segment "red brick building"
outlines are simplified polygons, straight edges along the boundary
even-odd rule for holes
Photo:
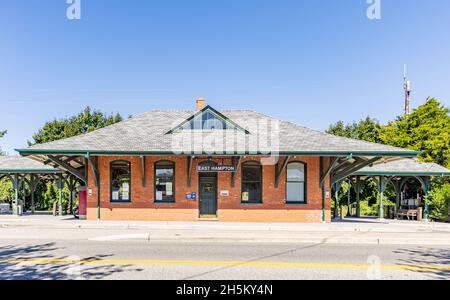
[[[331,199],[330,186],[362,168],[384,159],[392,157],[414,157],[418,152],[333,136],[248,110],[224,110],[220,112],[209,106],[204,107],[204,100],[198,98],[196,111],[152,111],[105,128],[83,135],[19,150],[21,154],[57,167],[72,174],[88,187],[88,219],[113,220],[191,221],[203,220],[267,222],[331,222]]]

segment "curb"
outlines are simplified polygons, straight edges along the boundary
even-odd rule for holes
[[[162,241],[211,242],[218,243],[225,242],[248,243],[272,243],[295,244],[355,244],[378,245],[427,245],[450,246],[450,240],[447,236],[431,237],[426,237],[422,236],[415,238],[412,236],[385,236],[381,235],[365,236],[353,236],[349,234],[344,235],[322,234],[315,233],[293,234],[285,235],[287,234],[271,232],[264,235],[259,233],[254,234],[250,233],[238,235],[231,233],[200,233],[168,232],[164,233],[158,232],[146,232],[148,233],[127,234],[111,235],[89,238],[90,241],[99,242],[114,242],[143,241],[147,242]]]
[[[243,229],[236,227],[228,227],[215,226],[208,228],[199,226],[181,225],[147,225],[129,224],[125,225],[113,224],[55,224],[45,223],[5,222],[0,222],[0,228],[29,227],[40,229],[91,229],[114,230],[190,230],[209,231],[214,230],[218,232],[222,232],[227,231],[232,232],[234,231],[239,232]],[[435,232],[444,233],[450,233],[450,230],[445,230],[434,228],[431,226],[423,226],[416,228],[397,228],[394,230],[381,227],[349,227],[345,228],[328,226],[320,228],[319,227],[313,228],[306,227],[304,228],[295,228],[280,226],[273,226],[257,227],[250,227],[245,230],[249,231],[258,232],[288,232],[309,233],[313,232],[322,233],[353,233],[357,232],[362,233],[366,232],[377,233],[431,233]]]
[[[128,236],[115,236],[92,238],[88,239],[94,242],[130,242],[143,241],[151,243],[152,242],[171,242],[175,241],[202,242],[209,242],[220,243],[224,242],[247,243],[272,243],[295,244],[343,244],[384,245],[410,245],[443,246],[450,246],[450,241],[447,239],[407,239],[375,237],[360,238],[346,237],[327,237],[323,238],[311,237],[285,237],[281,238],[247,237],[241,237],[225,236],[221,237],[188,235],[184,236],[180,235],[164,235],[141,234],[142,235]]]

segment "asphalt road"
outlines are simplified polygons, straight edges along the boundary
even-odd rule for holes
[[[167,241],[147,240],[139,238],[135,240],[92,240],[93,237],[98,237],[112,232],[69,230],[61,231],[58,235],[34,234],[24,234],[25,238],[18,234],[14,236],[5,233],[6,229],[0,227],[0,279],[176,279],[199,279],[203,280],[220,279],[226,280],[237,279],[450,279],[450,247],[440,246],[386,245],[346,245],[286,243],[239,242],[231,241],[195,241],[177,240]]]

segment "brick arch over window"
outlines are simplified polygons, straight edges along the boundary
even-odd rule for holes
[[[258,161],[247,161],[241,164],[241,202],[244,204],[260,204],[263,202],[262,187],[263,169],[261,163]]]
[[[286,167],[286,203],[303,204],[307,204],[307,163],[300,161],[290,161]]]
[[[168,160],[155,161],[154,166],[154,202],[157,203],[175,203],[175,162]]]
[[[131,162],[126,160],[115,160],[110,163],[110,200],[112,203],[119,202],[131,202]]]

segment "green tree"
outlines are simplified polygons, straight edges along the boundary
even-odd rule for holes
[[[67,117],[62,119],[50,121],[45,124],[42,129],[38,130],[33,136],[33,142],[28,141],[29,145],[46,143],[49,142],[75,136],[87,133],[113,124],[123,120],[122,116],[119,113],[115,114],[107,115],[97,110],[93,110],[89,107],[86,107],[83,111],[71,117]]]
[[[11,203],[14,196],[14,191],[12,183],[9,179],[4,179],[0,180],[0,203]]]
[[[382,127],[378,121],[367,116],[365,119],[345,125],[343,121],[339,121],[336,123],[331,125],[326,132],[333,135],[355,139],[362,140],[370,142],[379,143],[381,142],[380,134]]]
[[[29,145],[45,143],[71,137],[90,132],[113,124],[124,120],[120,114],[112,114],[108,115],[97,110],[93,110],[89,107],[86,107],[83,111],[73,116],[51,121],[47,123],[33,135],[33,142],[28,141]],[[58,190],[54,181],[50,181],[50,182],[39,184],[36,189],[36,201],[38,208],[46,210],[51,209],[53,204],[58,198]],[[67,211],[69,194],[67,184],[63,190],[63,205],[64,211]]]
[[[450,110],[444,106],[434,98],[428,98],[425,103],[413,111],[412,115],[400,117],[384,126],[374,119],[368,117],[364,120],[347,124],[341,121],[330,126],[327,132],[334,135],[384,144],[421,151],[420,159],[427,162],[434,162],[444,166],[450,167]],[[434,189],[429,199],[429,203],[432,217],[436,219],[444,219],[447,215],[449,207],[449,189],[445,179],[440,180],[434,179]],[[362,187],[361,198],[361,210],[363,215],[376,215],[378,210],[378,198],[379,198],[377,186],[369,181]],[[395,195],[390,185],[385,193],[388,199],[392,199]],[[340,198],[344,196],[341,191]]]
[[[428,98],[425,103],[413,111],[411,115],[399,118],[385,126],[381,133],[381,140],[385,143],[394,146],[421,151],[420,159],[426,162],[434,162],[444,166],[450,167],[450,110],[444,106],[434,98]]]
[[[43,209],[52,209],[54,204],[54,203],[58,204],[59,195],[59,191],[56,185],[52,182],[47,182],[46,184],[46,188],[42,195],[42,203]],[[69,210],[69,196],[70,192],[67,186],[68,185],[65,185],[62,191],[62,203],[63,211],[67,213]]]
[[[10,203],[12,200],[14,194],[14,190],[13,189],[12,184],[9,179],[3,179],[1,180],[0,181],[0,203],[5,202]],[[6,135],[7,131],[0,131],[0,138],[4,137]],[[5,154],[0,147],[0,155],[4,155]]]
[[[0,131],[0,138],[4,137],[6,135],[7,131]],[[2,150],[0,146],[0,155],[4,155],[5,154]]]

